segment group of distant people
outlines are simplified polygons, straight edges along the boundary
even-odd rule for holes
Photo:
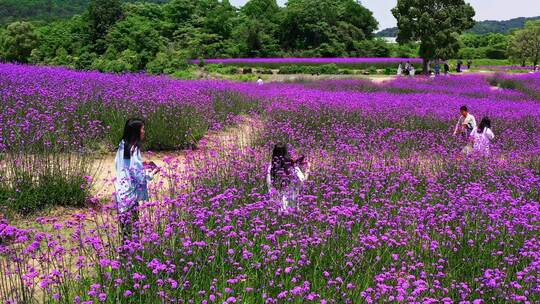
[[[414,76],[416,72],[415,68],[414,67],[410,62],[411,61],[407,61],[405,64],[401,63],[398,65],[397,74],[399,76],[405,75],[410,76]]]
[[[435,76],[441,75],[441,71],[447,76],[450,72],[450,66],[447,60],[437,60],[433,67],[433,72]],[[413,65],[408,60],[405,64],[399,63],[397,70],[397,75],[399,76],[406,75],[410,76],[414,76],[416,71]],[[464,62],[462,60],[458,60],[456,66],[456,72],[461,74]],[[474,62],[470,59],[466,61],[467,69],[470,69],[473,63]]]
[[[460,109],[460,116],[454,130],[453,135],[463,138],[468,144],[463,148],[462,153],[467,156],[474,154],[482,156],[490,156],[491,152],[491,142],[495,137],[493,132],[491,129],[491,121],[487,116],[483,117],[479,125],[478,126],[475,117],[471,114],[466,106],[462,106]]]

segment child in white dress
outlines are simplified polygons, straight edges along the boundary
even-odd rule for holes
[[[309,169],[304,173],[300,166],[304,165],[309,168],[309,165],[303,157],[295,161],[290,158],[287,147],[288,146],[279,144],[274,147],[272,155],[272,161],[269,165],[267,171],[267,184],[272,201],[278,202],[281,206],[281,210],[284,211],[291,207],[296,207],[298,195],[304,183],[307,179]]]
[[[484,117],[481,121],[478,127],[473,129],[470,135],[471,140],[473,144],[473,153],[484,156],[489,156],[491,153],[491,142],[494,138],[494,135],[491,129],[491,122],[488,117]]]

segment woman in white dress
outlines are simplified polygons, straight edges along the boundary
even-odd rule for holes
[[[473,153],[483,156],[489,156],[491,153],[491,142],[494,138],[494,135],[491,129],[491,120],[487,117],[483,117],[479,125],[471,131],[470,135],[471,141],[473,145]]]
[[[140,147],[145,135],[144,122],[139,119],[129,119],[125,125],[123,137],[119,144],[115,160],[116,173],[115,188],[115,195],[117,207],[119,215],[120,230],[124,240],[131,239],[135,222],[138,221],[138,211],[139,203],[148,199],[148,191],[147,184],[158,170],[157,166],[153,162],[147,163],[142,161]]]
[[[291,207],[296,207],[299,193],[305,181],[307,180],[309,172],[309,163],[302,157],[296,161],[291,159],[286,145],[279,144],[274,146],[272,156],[272,162],[268,165],[267,174],[267,184],[271,198],[274,202],[278,202],[281,206],[281,210],[284,211]],[[302,171],[301,166],[306,166],[306,172]]]

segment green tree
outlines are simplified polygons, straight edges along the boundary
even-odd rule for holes
[[[426,74],[429,72],[429,62],[434,59],[441,58],[450,58],[456,55],[460,47],[459,36],[463,31],[473,27],[474,23],[473,18],[475,14],[474,10],[471,5],[462,0],[398,0],[396,7],[392,9],[392,13],[397,20],[399,30],[397,40],[400,43],[415,41],[420,41],[419,55],[423,58],[423,69]]]
[[[9,61],[15,61],[25,63],[27,63],[32,51],[38,44],[38,37],[32,24],[28,22],[14,22],[8,26],[0,42],[1,57]]]
[[[540,20],[536,21],[531,21],[527,22],[524,29],[514,32],[509,42],[508,51],[511,59],[521,62],[522,65],[525,65],[527,61],[531,61],[534,66],[538,65],[540,57]]]
[[[154,59],[156,54],[166,46],[166,40],[155,28],[155,23],[146,18],[138,16],[131,16],[118,22],[111,28],[108,34],[105,38],[108,47],[111,47],[120,52],[128,50],[135,52],[138,60],[134,61],[126,60],[135,70],[142,70],[148,62]]]
[[[88,16],[91,33],[93,41],[98,44],[97,47],[101,52],[105,47],[101,45],[100,40],[106,36],[109,30],[117,21],[121,19],[123,14],[122,7],[122,0],[90,0],[88,8]]]
[[[276,1],[277,0],[250,0],[241,8],[240,13],[246,16],[251,19],[257,19],[260,21],[267,21],[273,23],[279,23],[279,17],[280,9]]]
[[[240,9],[240,20],[238,26],[235,28],[233,36],[240,52],[240,56],[245,57],[263,57],[278,56],[280,51],[279,44],[277,37],[280,9],[275,0],[250,0]]]
[[[282,47],[287,51],[294,53],[305,50],[316,55],[342,56],[349,52],[354,51],[355,42],[371,38],[373,32],[377,27],[377,23],[371,12],[354,0],[289,0],[283,12],[283,17],[280,26],[280,39]]]

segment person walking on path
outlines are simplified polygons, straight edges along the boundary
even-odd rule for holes
[[[460,109],[460,114],[461,114],[455,127],[453,134],[455,136],[460,135],[465,139],[469,136],[473,129],[477,127],[476,121],[474,116],[473,115],[469,113],[467,106],[462,106]]]
[[[274,146],[272,153],[272,159],[267,169],[267,184],[272,201],[280,203],[280,211],[285,211],[292,207],[295,208],[297,205],[297,200],[300,190],[307,179],[309,174],[309,163],[302,157],[295,161],[290,156],[286,145],[278,144]],[[306,167],[305,171],[302,171],[301,167]]]
[[[144,139],[145,135],[144,121],[137,119],[129,119],[125,125],[122,140],[120,141],[115,160],[116,173],[115,188],[115,196],[117,208],[119,216],[120,231],[122,235],[123,241],[129,240],[138,235],[137,231],[138,211],[140,202],[148,200],[148,188],[147,184],[159,169],[153,162],[143,162],[141,152],[141,144]]]
[[[445,61],[444,64],[444,74],[447,75],[448,75],[448,74],[450,70],[450,69],[449,65],[447,61]]]
[[[440,74],[441,67],[439,62],[436,62],[436,63],[434,67],[434,71],[436,76],[439,76]]]

